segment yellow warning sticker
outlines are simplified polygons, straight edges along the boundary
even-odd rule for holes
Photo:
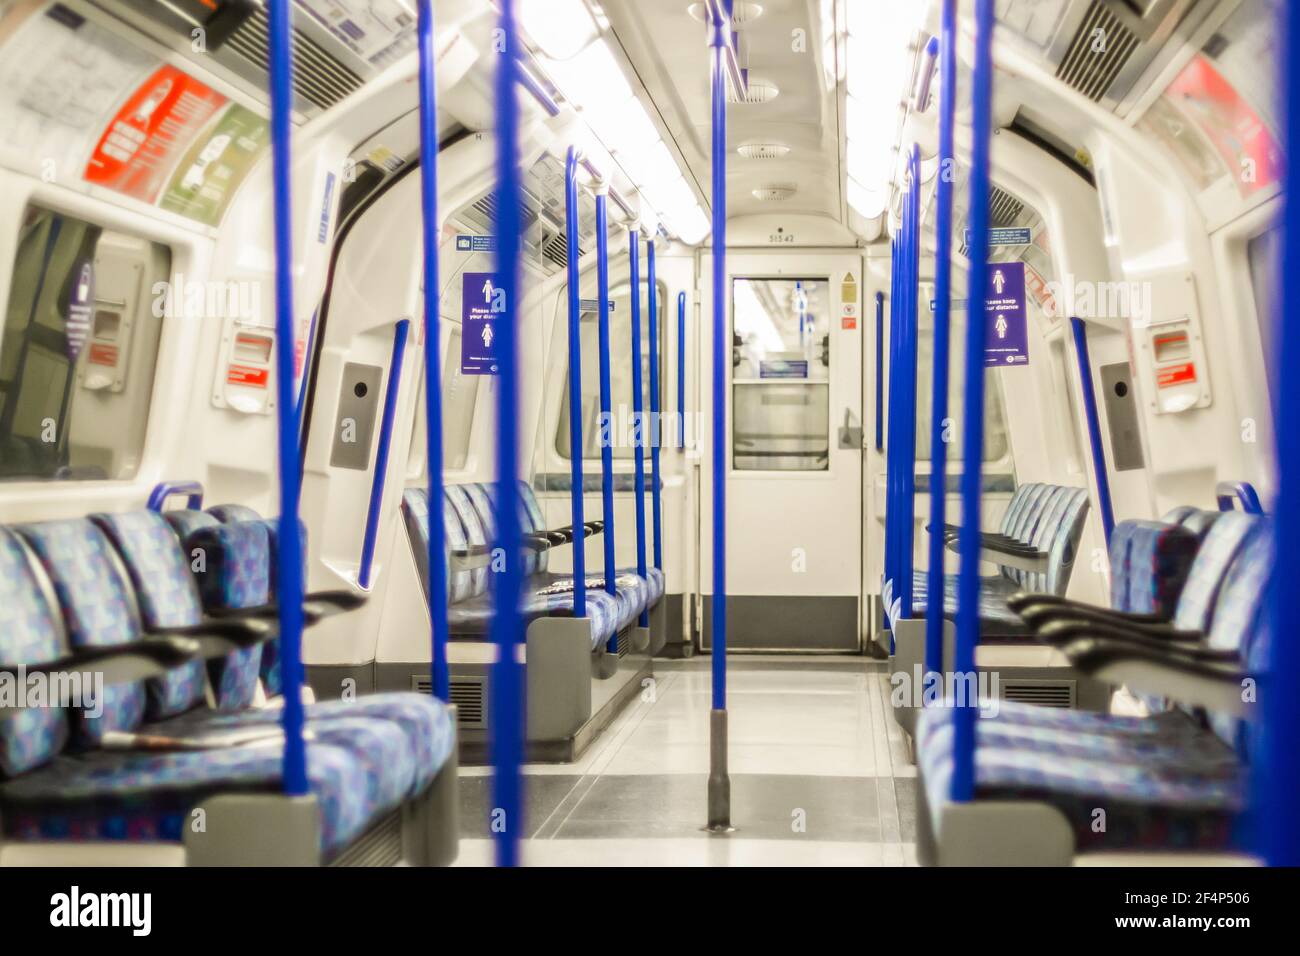
[[[848,272],[845,276],[841,286],[841,298],[844,303],[856,303],[858,299],[858,287],[856,279],[852,272]]]

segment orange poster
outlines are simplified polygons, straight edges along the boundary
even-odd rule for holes
[[[226,101],[225,97],[172,66],[163,65],[131,95],[103,133],[87,165],[84,176],[88,182],[105,186],[145,202],[153,203],[165,185],[172,169],[207,122]]]

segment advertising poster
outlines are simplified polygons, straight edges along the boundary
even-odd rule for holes
[[[218,225],[233,196],[252,168],[267,150],[269,143],[269,127],[267,121],[243,106],[231,103],[204,135],[193,143],[176,168],[159,204],[164,209],[211,226]]]

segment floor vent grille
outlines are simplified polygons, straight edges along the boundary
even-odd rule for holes
[[[1070,681],[1005,681],[1002,686],[1002,698],[1009,701],[1059,709],[1071,709],[1075,707],[1075,684]]]
[[[1107,6],[1104,0],[1092,0],[1057,70],[1056,76],[1074,89],[1095,102],[1101,102],[1138,48],[1140,40]]]
[[[450,703],[457,707],[458,726],[467,729],[481,729],[486,727],[486,682],[484,677],[459,677],[451,680],[449,687]],[[432,693],[432,683],[429,675],[412,675],[411,686],[413,691],[426,694]]]
[[[390,814],[373,827],[329,864],[334,867],[386,867],[398,865],[402,858],[402,838],[401,815],[398,811]]]

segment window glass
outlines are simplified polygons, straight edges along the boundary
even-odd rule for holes
[[[630,285],[611,291],[614,306],[610,316],[611,441],[614,459],[632,459],[635,452],[632,415],[632,358]],[[580,325],[581,352],[583,459],[599,459],[601,453],[599,353],[598,317],[595,312],[583,313]],[[650,409],[648,284],[643,284],[641,317],[642,405],[648,423]],[[566,459],[571,457],[569,425],[569,384],[566,360],[556,438],[557,454]],[[657,295],[660,362],[664,352],[664,323],[666,290],[661,286]],[[567,355],[567,311],[561,314],[559,342]],[[660,374],[660,409],[662,405],[663,374]],[[648,457],[650,435],[646,434],[646,453]]]
[[[461,329],[456,325],[452,330],[444,365],[442,381],[443,402],[442,406],[443,422],[444,468],[448,471],[459,471],[464,469],[468,458],[480,376],[463,374],[461,370]]]
[[[951,330],[948,414],[949,419],[947,452],[950,463],[964,460],[963,430],[960,424],[960,415],[964,398],[964,359],[965,324],[954,311]],[[918,343],[918,376],[916,457],[918,461],[931,461],[932,396],[934,337],[932,317],[928,323],[923,318]],[[985,380],[985,444],[983,462],[1001,461],[1009,451],[1004,403],[1000,385],[1002,370],[988,369]]]
[[[20,227],[0,347],[0,480],[57,480],[129,479],[137,473],[144,444],[163,318],[161,309],[154,309],[153,288],[170,276],[170,252],[166,246],[107,230],[72,217],[36,207],[28,207]]]
[[[829,467],[829,371],[828,280],[824,277],[780,279],[736,278],[733,282],[733,468],[742,471],[826,471]]]
[[[1266,367],[1270,380],[1275,380],[1275,370],[1273,366],[1277,352],[1277,284],[1281,260],[1281,231],[1275,227],[1253,239],[1248,244],[1249,267]]]

